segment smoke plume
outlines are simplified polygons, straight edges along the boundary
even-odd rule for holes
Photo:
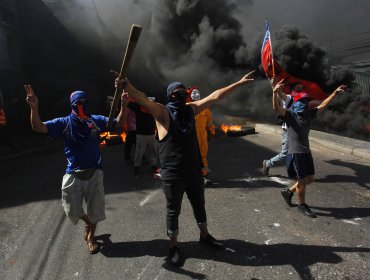
[[[264,1],[188,0],[162,0],[154,1],[144,0],[126,1],[108,0],[104,2],[73,0],[63,1],[43,0],[55,15],[82,44],[103,53],[107,64],[116,69],[120,67],[123,52],[132,22],[143,26],[143,31],[130,67],[129,77],[137,87],[152,96],[156,96],[158,100],[163,99],[168,82],[181,81],[187,86],[198,85],[204,97],[214,90],[237,80],[252,69],[256,69],[255,82],[246,86],[226,100],[217,108],[222,111],[272,121],[276,118],[272,110],[271,101],[271,89],[260,66],[260,51],[264,28],[264,17],[271,15],[276,21],[284,19],[276,16],[277,10],[272,11]],[[278,28],[271,24],[274,55],[278,62],[291,74],[317,83],[329,93],[342,83],[352,84],[354,77],[350,70],[331,73],[329,67],[324,61],[327,54],[325,49],[319,46],[314,42],[296,26],[280,24]],[[351,92],[346,93],[336,99],[327,111],[320,115],[320,121],[315,124],[322,129],[339,132],[351,136],[366,138],[369,134],[363,130],[369,122],[368,118],[367,101],[360,89],[353,87]],[[290,18],[296,18],[297,23],[311,26],[316,24],[311,22],[304,22],[302,14],[297,13]],[[305,2],[308,12],[314,8]],[[294,1],[283,0],[284,4],[288,2],[294,6]],[[330,4],[320,3],[320,7]],[[256,13],[256,7],[262,8]]]

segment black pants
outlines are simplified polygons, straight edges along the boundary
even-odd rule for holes
[[[131,152],[132,146],[136,144],[136,131],[128,131],[126,135],[126,138],[124,151],[125,155],[125,159],[130,159]]]
[[[162,186],[166,199],[167,203],[166,208],[167,208],[166,219],[167,231],[167,235],[171,237],[176,237],[179,231],[178,220],[181,210],[181,205],[184,192],[186,193],[191,204],[193,209],[194,216],[200,229],[207,227],[207,222],[205,206],[204,188],[203,184],[193,183],[193,184],[181,181],[171,182],[162,181]]]

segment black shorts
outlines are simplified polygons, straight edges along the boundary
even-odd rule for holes
[[[307,177],[315,174],[314,164],[313,161],[312,154],[310,153],[295,153],[293,154],[288,154],[286,158],[286,167],[288,175],[291,178],[303,179]]]

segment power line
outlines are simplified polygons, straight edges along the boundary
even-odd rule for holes
[[[103,22],[99,14],[98,10],[94,1],[95,0],[91,0],[93,5],[96,12],[97,17],[101,25],[103,31],[106,35],[106,30],[105,30]]]
[[[335,41],[348,40],[348,38],[351,38],[361,36],[368,34],[370,34],[370,31],[366,31],[364,32],[358,33],[345,36],[343,36],[335,38],[330,37],[331,42],[332,41]]]
[[[354,55],[370,53],[370,47],[368,50],[364,50],[358,49],[351,50],[335,51],[331,52],[331,54],[338,55],[347,55],[345,56]]]
[[[346,40],[348,41],[344,42],[335,43],[336,46],[341,45],[352,44],[356,44],[363,43],[369,41],[370,41],[370,37],[369,37],[367,38],[366,38],[358,40],[350,40],[352,41]]]

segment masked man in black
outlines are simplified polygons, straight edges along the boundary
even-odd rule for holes
[[[187,93],[185,85],[179,82],[170,83],[167,89],[167,105],[165,106],[148,99],[146,95],[138,90],[126,78],[122,81],[116,79],[116,86],[124,87],[124,89],[135,101],[146,109],[155,119],[158,133],[159,145],[160,172],[163,190],[166,197],[167,205],[167,216],[166,220],[167,228],[167,234],[170,239],[170,248],[167,259],[170,264],[177,266],[182,266],[183,260],[178,245],[177,238],[179,231],[178,220],[180,213],[183,194],[186,193],[192,206],[195,218],[200,230],[200,243],[216,249],[223,249],[222,243],[218,241],[208,232],[202,171],[202,165],[196,131],[194,116],[203,110],[220,101],[233,92],[237,88],[252,81],[251,76],[254,70],[243,77],[238,81],[215,91],[206,97],[202,99],[188,103],[186,103],[186,99]]]

